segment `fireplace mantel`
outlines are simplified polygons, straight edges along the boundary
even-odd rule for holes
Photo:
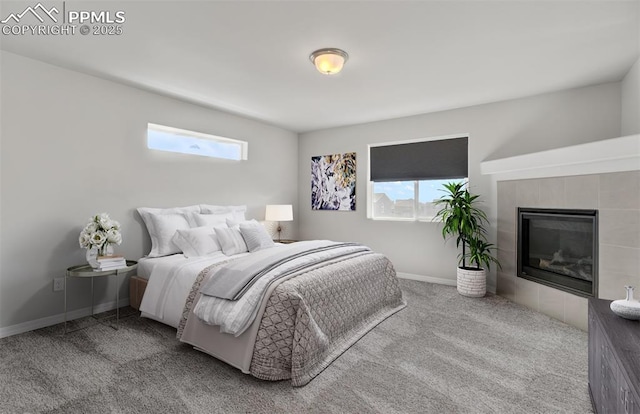
[[[522,278],[517,276],[517,207],[560,209],[598,209],[597,296],[602,299],[619,299],[623,294],[623,286],[639,284],[637,259],[640,255],[640,247],[637,236],[640,232],[640,135],[629,136],[496,160],[486,161],[481,164],[481,170],[495,185],[496,194],[497,236],[498,257],[502,264],[502,269],[498,269],[496,280],[496,294],[587,331],[587,300],[580,296]]]
[[[494,175],[497,180],[510,180],[536,178],[580,175],[640,170],[640,134],[604,140],[516,156],[481,162],[481,174],[486,175]]]

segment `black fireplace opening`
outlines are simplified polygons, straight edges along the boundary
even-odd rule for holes
[[[598,255],[598,210],[518,208],[518,227],[517,276],[578,295],[586,297],[597,297]]]

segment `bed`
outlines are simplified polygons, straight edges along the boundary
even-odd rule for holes
[[[293,387],[307,384],[341,354],[380,322],[406,306],[399,288],[394,268],[386,257],[356,243],[340,243],[326,240],[301,242],[285,245],[273,244],[250,252],[216,251],[203,255],[172,254],[160,257],[140,259],[137,278],[148,279],[140,307],[141,315],[175,327],[178,339],[237,368],[243,372],[265,380],[279,380],[290,379]]]

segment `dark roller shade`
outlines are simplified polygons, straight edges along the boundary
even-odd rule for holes
[[[453,178],[466,178],[468,174],[468,137],[458,138],[374,147],[370,147],[370,165],[371,181],[381,182],[388,181],[398,181],[421,180]]]

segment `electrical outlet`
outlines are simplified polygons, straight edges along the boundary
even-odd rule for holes
[[[63,291],[65,287],[65,278],[54,278],[53,285],[53,291],[55,292],[59,291]]]

